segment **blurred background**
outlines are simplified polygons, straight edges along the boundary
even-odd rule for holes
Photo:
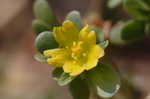
[[[34,45],[34,41],[36,36],[34,32],[33,34],[31,23],[34,18],[32,6],[33,6],[34,0],[0,0],[0,99],[72,99],[68,91],[67,92],[67,87],[59,87],[53,79],[52,81],[51,72],[51,67],[47,65],[38,62],[34,59],[34,55],[36,52]],[[117,67],[121,73],[126,78],[132,78],[131,82],[133,86],[132,87],[133,91],[131,92],[127,90],[126,96],[120,92],[116,97],[121,97],[117,99],[150,99],[149,95],[150,89],[150,51],[150,40],[148,36],[144,41],[138,42],[138,44],[131,45],[127,47],[112,47],[116,52],[120,52],[119,54],[109,51],[113,62]],[[50,4],[58,18],[62,21],[67,13],[72,10],[80,10],[81,14],[85,21],[88,19],[88,22],[94,22],[98,25],[102,27],[104,31],[108,32],[111,24],[120,19],[127,19],[131,17],[122,9],[122,5],[120,5],[115,9],[111,10],[106,7],[107,0],[48,0]],[[127,98],[131,96],[133,98]]]

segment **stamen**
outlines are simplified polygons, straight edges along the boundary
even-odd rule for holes
[[[73,52],[76,52],[80,50],[80,46],[77,46],[71,49]]]
[[[83,41],[79,41],[78,44],[80,47],[83,43]]]
[[[77,56],[76,58],[75,53],[72,53],[71,56],[73,59],[77,60]]]
[[[72,62],[75,64],[78,62],[74,61]]]
[[[73,43],[73,46],[77,45],[76,44],[75,40]]]
[[[76,56],[72,57],[76,60],[77,60],[77,57]]]
[[[70,47],[66,46],[67,49],[70,49],[68,48]]]
[[[72,53],[71,56],[74,57],[75,57],[75,53]]]
[[[88,54],[84,53],[81,55],[85,56]]]

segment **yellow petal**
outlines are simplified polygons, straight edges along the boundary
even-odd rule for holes
[[[87,39],[87,43],[92,44],[96,44],[96,35],[95,31],[91,31],[88,35]]]
[[[75,76],[81,74],[84,70],[83,66],[79,65],[81,64],[75,63],[72,61],[70,62],[66,62],[63,67],[64,71],[64,72],[68,73],[72,76]]]
[[[82,39],[86,37],[88,36],[86,35],[88,35],[90,31],[90,27],[87,25],[80,31],[79,36],[81,39]]]
[[[59,48],[57,49],[53,49],[44,51],[44,55],[49,57],[51,57],[47,59],[48,64],[52,65],[56,67],[62,67],[64,64],[66,60],[67,62],[68,56],[68,52],[63,48]]]
[[[64,64],[66,60],[65,59],[63,56],[59,56],[52,58],[48,58],[47,60],[48,64],[49,64],[55,67],[62,67]]]
[[[96,35],[95,31],[91,31],[90,27],[88,25],[86,26],[81,30],[79,35],[80,41],[84,42],[83,43],[83,47],[82,45],[83,49],[87,50],[91,48],[91,46],[95,45],[96,43]]]
[[[83,47],[85,49],[89,49],[94,45],[96,44],[96,36],[95,31],[92,31],[88,33],[86,37],[84,37],[82,41],[84,42]]]
[[[56,41],[62,46],[66,45],[67,44],[66,40],[64,36],[64,34],[62,30],[62,29],[61,25],[60,27],[54,27],[53,30],[53,34],[55,38]]]
[[[56,48],[58,49],[45,50],[44,52],[44,56],[49,56],[54,57],[60,54],[65,54],[66,52],[64,48]]]
[[[73,44],[73,42],[78,40],[79,31],[75,24],[72,22],[68,20],[67,20],[65,21],[64,21],[63,25],[60,27],[54,27],[53,32],[55,38],[58,43],[62,46],[69,46]]]
[[[87,62],[85,65],[85,69],[88,70],[89,70],[95,67],[98,63],[98,59],[104,56],[104,49],[103,49],[99,46],[98,45],[94,45],[92,49],[91,47],[91,50],[89,52]]]

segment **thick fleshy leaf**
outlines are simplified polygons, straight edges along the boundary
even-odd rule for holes
[[[140,40],[144,38],[146,34],[145,31],[145,21],[143,20],[131,20],[126,23],[125,24],[123,27],[121,33],[122,31],[121,35],[122,39],[127,41],[131,41],[132,42],[133,41]]]
[[[41,53],[37,53],[34,57],[37,61],[41,62],[46,63],[46,61],[47,57],[46,57],[42,54]]]
[[[73,99],[89,99],[89,95],[90,97],[89,93],[90,94],[88,86],[86,82],[82,79],[78,77],[79,78],[77,78],[71,82],[69,87],[71,94],[73,97]]]
[[[95,31],[96,35],[96,42],[97,44],[103,41],[104,41],[104,34],[98,27],[94,26],[90,26],[90,29]]]
[[[71,76],[67,73],[64,72],[64,74],[63,72],[58,81],[58,83],[60,86],[64,86],[70,83],[75,77],[76,76]]]
[[[112,67],[112,66],[104,64],[97,64],[99,65],[95,68],[87,72],[87,78],[90,83],[90,84],[96,91],[99,96],[105,98],[109,98],[113,96],[118,91],[120,87],[120,80],[118,72],[117,74],[116,72]]]
[[[149,19],[150,15],[150,1],[148,0],[123,0],[124,8],[125,8],[127,12],[136,17],[142,19]]]
[[[121,5],[122,0],[109,0],[108,3],[108,7],[110,8],[114,8],[117,7],[120,3]]]
[[[44,22],[40,20],[34,20],[32,23],[32,27],[35,33],[36,32],[38,34],[45,31],[50,31],[50,26]]]
[[[66,20],[69,20],[73,22],[78,28],[79,29],[81,29],[83,26],[81,21],[81,17],[79,12],[77,11],[72,11],[67,15]]]
[[[50,25],[51,27],[50,28],[52,28],[54,26],[58,25],[58,22],[54,14],[47,1],[45,0],[36,0],[34,4],[34,13],[36,18],[43,21],[44,22]]]
[[[110,41],[110,43],[111,43],[115,45],[125,45],[128,43],[126,41],[121,38],[121,34],[122,32],[121,31],[124,25],[124,22],[119,22],[111,28],[109,37]]]
[[[35,45],[38,51],[40,51],[42,54],[44,50],[53,49],[58,47],[59,46],[57,42],[55,40],[51,32],[47,31],[48,32],[43,32],[38,35],[35,41]]]
[[[67,73],[63,72],[62,68],[57,68],[53,71],[53,75],[54,81],[55,79],[60,86],[64,86],[68,84],[74,79],[77,77],[75,76],[71,76]]]
[[[57,81],[57,79],[58,81],[63,72],[63,69],[61,68],[55,68],[52,73],[53,79]]]
[[[102,47],[104,49],[108,47],[109,43],[109,41],[107,40],[105,41],[104,41],[100,43],[99,42],[100,47]]]
[[[150,23],[147,23],[145,29],[146,34],[149,35],[150,33]]]

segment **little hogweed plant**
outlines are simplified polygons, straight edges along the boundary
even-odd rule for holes
[[[110,63],[105,61],[105,57],[109,57],[105,50],[108,46],[109,42],[112,44],[120,46],[126,45],[135,42],[144,38],[149,34],[150,30],[150,0],[110,0],[108,4],[110,8],[114,8],[117,4],[122,2],[125,10],[134,17],[126,22],[121,21],[119,22],[111,28],[109,38],[108,40],[105,39],[104,34],[99,27],[95,26],[92,24],[83,24],[82,20],[78,11],[73,11],[69,12],[63,22],[60,24],[46,0],[36,0],[34,4],[34,12],[35,18],[32,23],[33,29],[37,36],[35,40],[35,46],[38,52],[35,56],[35,59],[40,62],[48,64],[54,68],[52,74],[53,78],[60,86],[64,86],[68,85],[73,99],[89,99],[91,93],[97,94],[100,98],[110,98],[117,93],[120,87],[120,75],[116,71],[114,67]],[[133,4],[136,3],[136,5]]]

